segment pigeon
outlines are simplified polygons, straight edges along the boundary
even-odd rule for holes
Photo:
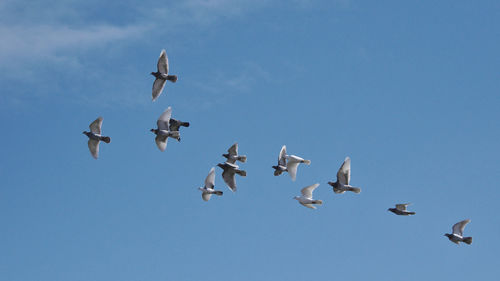
[[[405,215],[403,216],[415,215],[415,212],[413,212],[407,211],[407,206],[411,204],[410,203],[406,203],[404,204],[395,204],[396,208],[389,208],[388,211],[390,211],[396,214],[397,215]]]
[[[470,245],[472,242],[472,237],[463,237],[463,232],[465,227],[470,221],[470,219],[466,219],[455,224],[452,228],[452,234],[444,234],[444,236],[447,236],[449,240],[457,244],[458,246],[459,242],[463,242]]]
[[[301,196],[295,196],[294,199],[298,200],[298,202],[304,206],[312,209],[316,209],[315,204],[320,205],[323,203],[322,200],[316,200],[312,198],[312,194],[315,189],[321,184],[317,183],[306,187],[301,190]]]
[[[156,78],[153,85],[152,92],[152,100],[154,101],[158,98],[162,91],[164,87],[167,79],[168,80],[174,83],[178,80],[177,75],[168,75],[169,69],[168,58],[165,50],[162,50],[159,58],[157,64],[157,72],[150,72]]]
[[[190,123],[189,122],[185,122],[181,121],[171,118],[170,120],[169,129],[171,131],[179,131],[179,130],[181,126],[185,127],[189,127],[190,125]],[[179,134],[179,136],[177,137],[176,138],[179,143],[181,139]],[[179,133],[180,135],[180,132]]]
[[[91,154],[94,159],[97,159],[99,155],[99,145],[100,141],[104,141],[106,143],[110,143],[111,140],[110,137],[101,135],[101,130],[103,119],[102,117],[99,117],[89,125],[90,131],[91,132],[84,131],[83,134],[84,134],[89,138],[88,143],[88,147]]]
[[[349,157],[346,157],[342,165],[338,171],[337,174],[337,181],[335,182],[329,182],[327,183],[333,187],[333,189],[334,193],[338,193],[342,194],[346,191],[351,191],[355,193],[360,193],[361,189],[360,188],[349,185],[350,179],[350,162],[351,162]]]
[[[300,157],[293,155],[285,155],[285,157],[287,161],[286,165],[288,174],[289,174],[293,182],[294,180],[295,182],[296,178],[297,170],[298,166],[300,163],[304,163],[308,165],[310,165],[311,161],[310,160],[306,160]]]
[[[215,169],[213,166],[210,171],[205,180],[204,187],[199,187],[198,189],[202,191],[202,198],[204,201],[208,201],[211,197],[212,193],[219,196],[223,196],[223,192],[218,190],[214,190],[215,174]]]
[[[286,145],[283,145],[280,151],[278,159],[278,164],[275,166],[273,166],[271,167],[275,169],[274,174],[274,176],[278,176],[282,174],[283,172],[287,171],[287,167],[286,160],[285,155],[286,157]]]
[[[239,162],[245,163],[247,159],[248,158],[244,155],[238,155],[238,145],[239,144],[235,143],[228,149],[228,153],[221,155],[227,159],[226,163],[235,164],[236,161],[241,161]]]
[[[226,163],[221,163],[217,164],[217,166],[223,169],[222,178],[223,176],[224,181],[229,188],[234,192],[237,190],[235,179],[235,174],[237,174],[244,177],[246,176],[246,171],[242,170],[239,170],[239,166],[237,165],[225,162]]]
[[[179,132],[177,131],[169,131],[169,123],[171,115],[172,110],[169,106],[160,116],[158,120],[157,121],[157,125],[158,129],[151,129],[150,131],[154,133],[156,136],[155,141],[158,147],[162,152],[166,149],[167,143],[167,139],[168,137],[175,138],[179,137]]]

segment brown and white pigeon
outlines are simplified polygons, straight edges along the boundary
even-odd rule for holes
[[[150,72],[156,78],[153,85],[152,92],[152,100],[155,101],[161,94],[167,80],[175,83],[178,79],[176,75],[169,75],[169,64],[167,55],[165,50],[162,50],[159,58],[157,64],[157,72]]]
[[[347,191],[350,191],[356,193],[360,193],[361,189],[360,188],[349,185],[350,181],[350,176],[351,172],[350,163],[351,161],[349,157],[346,157],[343,163],[339,169],[337,173],[337,181],[335,182],[329,182],[327,183],[333,187],[333,189],[334,193],[338,193],[341,194]]]
[[[403,204],[395,204],[396,208],[389,208],[388,211],[390,211],[398,215],[405,215],[403,216],[415,215],[415,212],[413,212],[407,211],[407,206],[411,204],[410,203],[407,203]]]
[[[312,198],[313,191],[319,186],[319,183],[318,183],[306,187],[301,190],[301,196],[296,196],[294,197],[298,202],[304,206],[312,209],[316,209],[317,208],[313,205],[320,205],[323,203],[322,200],[317,200]]]
[[[88,147],[91,154],[94,159],[97,159],[99,155],[99,145],[100,141],[102,141],[106,143],[110,143],[110,137],[101,135],[101,130],[103,119],[102,117],[99,117],[89,125],[90,131],[91,132],[84,131],[83,134],[84,134],[89,138],[88,143]]]
[[[238,189],[237,188],[235,178],[235,174],[237,174],[244,177],[246,176],[246,171],[242,170],[240,170],[238,165],[233,164],[225,162],[226,163],[221,163],[217,164],[217,166],[223,169],[222,177],[227,186],[234,192]]]
[[[213,166],[210,171],[205,180],[204,187],[199,187],[198,189],[202,191],[202,198],[204,201],[208,201],[211,197],[212,193],[219,196],[223,196],[223,192],[218,190],[214,190],[215,176],[215,169]]]
[[[235,164],[236,161],[241,161],[239,162],[245,163],[247,159],[248,158],[244,155],[238,155],[238,143],[234,143],[228,150],[228,153],[223,154],[222,156],[226,158],[227,158],[227,163]]]
[[[156,135],[155,140],[157,146],[162,152],[166,149],[168,138],[169,137],[174,138],[178,138],[179,136],[179,132],[177,131],[170,131],[169,128],[169,124],[171,116],[172,111],[171,107],[168,107],[160,116],[157,121],[157,129],[151,129],[150,131],[154,133]]]
[[[458,244],[461,242],[463,242],[470,245],[472,242],[472,237],[463,237],[463,232],[465,227],[470,221],[470,219],[466,219],[455,224],[452,228],[452,233],[450,234],[444,234],[445,237],[446,235],[451,242]]]

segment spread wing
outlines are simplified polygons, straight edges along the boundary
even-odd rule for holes
[[[160,56],[158,60],[157,66],[158,72],[166,74],[168,74],[168,69],[169,67],[168,62],[168,58],[165,50],[162,50]]]
[[[407,210],[407,206],[411,204],[410,203],[407,203],[403,204],[396,204],[396,209],[400,210],[401,211],[405,211]]]
[[[308,208],[314,209],[318,209],[312,204],[309,204],[299,203]]]
[[[286,157],[285,159],[286,153],[286,145],[283,145],[280,151],[278,161],[278,165],[285,166],[286,166]]]
[[[293,181],[295,181],[297,172],[297,167],[298,169],[299,162],[293,162],[289,161],[286,165],[288,172]]]
[[[158,98],[162,91],[166,83],[166,80],[162,79],[156,78],[153,85],[152,90],[152,100],[154,101]]]
[[[204,201],[208,201],[211,197],[211,194],[207,192],[202,192],[202,198]]]
[[[99,155],[99,140],[89,139],[88,143],[88,147],[91,154],[94,159],[97,159]]]
[[[309,199],[312,199],[312,195],[314,190],[319,186],[319,183],[318,183],[306,187],[301,190],[302,196]]]
[[[179,131],[180,126],[180,122],[178,120],[171,118],[169,124],[170,122],[169,126],[169,130],[172,131]]]
[[[167,136],[156,136],[155,141],[157,146],[162,152],[165,151],[167,144],[167,140],[168,140]]]
[[[209,188],[212,189],[214,188],[215,178],[215,169],[213,166],[210,171],[205,180],[205,188]]]
[[[344,185],[348,185],[350,181],[350,158],[348,157],[346,157],[342,165],[338,171],[337,176],[337,181],[343,184]]]
[[[103,118],[101,117],[99,117],[89,125],[90,131],[95,134],[101,134],[101,128],[103,120]]]
[[[231,155],[236,156],[238,155],[238,145],[239,144],[235,143],[228,149],[228,153]]]
[[[160,116],[157,121],[157,125],[159,130],[169,130],[169,122],[171,117],[172,111],[171,107],[168,107]]]
[[[470,219],[466,219],[466,220],[461,221],[455,224],[452,229],[453,234],[457,234],[461,236],[463,236],[463,232],[465,227],[470,221]]]
[[[225,169],[223,173],[222,174],[224,181],[230,189],[234,192],[235,192],[237,188],[236,186],[235,177],[235,172],[230,169]]]

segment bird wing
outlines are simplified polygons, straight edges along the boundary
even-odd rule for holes
[[[165,85],[166,81],[167,80],[156,78],[153,85],[152,90],[152,100],[154,101],[158,98],[162,91]]]
[[[305,187],[301,190],[302,196],[308,199],[312,199],[312,194],[315,189],[321,184],[317,183],[306,187]]]
[[[344,185],[348,185],[350,181],[350,158],[348,157],[346,157],[343,163],[338,171],[337,176],[337,181],[338,181]]]
[[[318,209],[312,204],[307,204],[301,203],[302,205],[308,208],[314,209]]]
[[[178,120],[171,118],[169,122],[169,130],[172,131],[179,131],[180,126],[180,122]]]
[[[236,185],[235,178],[235,174],[233,170],[229,169],[225,169],[223,173],[222,174],[224,181],[233,192],[235,192],[237,188]]]
[[[209,201],[210,197],[211,199],[211,194],[207,192],[202,192],[202,199],[205,201]]]
[[[286,145],[283,145],[280,151],[278,161],[278,165],[285,166],[286,166]]]
[[[294,162],[288,161],[287,165],[286,163],[287,170],[289,174],[293,181],[295,181],[297,172],[297,167],[298,169],[299,162]]]
[[[158,72],[166,74],[168,74],[168,69],[169,67],[168,62],[168,58],[165,50],[162,50],[160,56],[158,60],[157,66]]]
[[[205,180],[205,188],[209,188],[213,189],[214,188],[215,178],[215,169],[216,168],[212,167],[207,176]]]
[[[169,130],[169,123],[171,116],[172,111],[171,107],[168,107],[160,116],[157,121],[157,125],[159,130]]]
[[[156,144],[157,146],[162,152],[165,151],[167,144],[168,137],[166,136],[159,136],[157,135],[155,139]]]
[[[103,118],[101,117],[99,117],[89,125],[90,131],[95,134],[101,134],[101,128],[103,120]]]
[[[463,236],[463,232],[465,227],[470,221],[470,219],[466,219],[466,220],[461,221],[452,226],[452,230],[453,234],[457,234],[461,236]]]
[[[88,143],[88,147],[91,154],[93,158],[97,159],[99,155],[99,140],[89,139]]]
[[[403,204],[398,204],[394,205],[397,207],[395,208],[401,211],[405,211],[407,210],[407,206],[411,204],[410,203],[407,203]]]

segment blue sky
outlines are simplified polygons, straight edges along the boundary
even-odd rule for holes
[[[499,37],[498,23],[500,4],[496,1],[327,1],[219,0],[155,1],[20,1],[7,0],[0,2],[0,123],[3,131],[0,200],[0,280],[307,280],[497,280],[499,272],[500,228],[497,217],[500,148]],[[248,171],[247,178],[237,178],[238,192],[230,193],[216,169],[216,185],[225,195],[203,203],[198,190],[211,167],[225,159],[220,156],[236,140],[249,161],[240,167]],[[160,113],[171,105],[174,117],[192,124],[182,132],[182,143],[170,141],[164,154],[157,149],[151,131]],[[151,103],[151,89],[157,57],[164,47],[168,52],[171,72],[180,76],[177,84],[168,84],[158,102]],[[311,166],[299,167],[296,183],[287,176],[273,177],[273,170],[281,145],[286,144],[289,152],[312,160]],[[362,188],[362,194],[334,194],[328,184],[347,155],[352,159],[352,184]],[[89,156],[86,137],[80,133],[98,116],[104,116],[103,133],[112,137],[111,144],[102,144],[98,161]],[[474,244],[456,246],[444,237],[454,223],[466,218],[472,219],[464,234],[474,236]],[[305,209],[292,199],[306,185],[321,183],[314,195],[325,203],[316,210]],[[399,202],[412,202],[413,217],[398,217],[385,210]]]

